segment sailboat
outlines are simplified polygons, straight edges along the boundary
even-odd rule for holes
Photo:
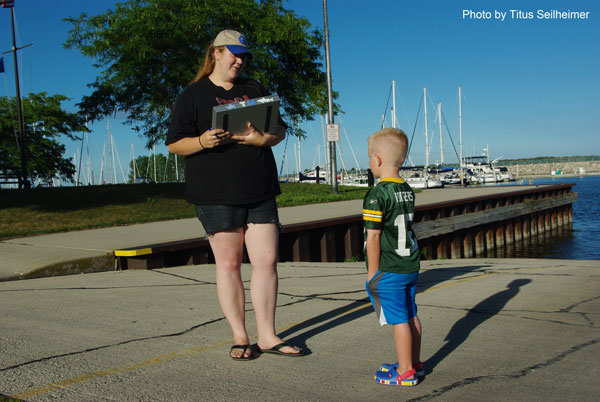
[[[417,166],[401,168],[399,172],[401,176],[412,188],[424,189],[431,188],[440,188],[444,186],[441,180],[429,173],[429,147],[428,136],[427,113],[427,94],[425,86],[424,88],[424,105],[425,127],[425,151],[426,161],[424,167]],[[395,129],[395,82],[392,80],[393,94],[393,104],[394,112],[392,121]]]

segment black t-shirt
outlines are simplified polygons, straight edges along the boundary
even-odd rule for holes
[[[257,147],[232,143],[201,151],[186,157],[185,173],[186,177],[186,200],[194,204],[209,204],[232,205],[248,204],[273,198],[280,193],[276,164],[270,147]],[[185,88],[178,98],[172,115],[166,143],[168,145],[186,137],[196,137],[208,130],[212,121],[212,108],[218,105],[256,98],[269,95],[268,91],[256,80],[239,79],[229,91],[214,84],[206,77]],[[286,127],[280,117],[279,124]]]

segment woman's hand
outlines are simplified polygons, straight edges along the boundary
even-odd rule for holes
[[[215,148],[215,147],[228,142],[232,142],[230,133],[220,129],[211,130],[209,129],[197,137],[185,137],[174,143],[168,144],[169,152],[179,155],[187,156],[201,152],[207,149]]]
[[[241,134],[232,135],[231,138],[239,143],[239,144],[255,146],[266,146],[266,136],[255,128],[250,122],[247,122],[248,132]]]
[[[222,129],[217,129],[213,130],[207,130],[197,138],[202,149],[207,149],[214,148],[224,143],[229,142],[229,139],[232,137],[229,132]]]
[[[266,146],[273,146],[279,143],[283,139],[285,138],[285,130],[282,126],[277,126],[274,133],[262,133],[258,130],[249,122],[247,122],[248,131],[246,133],[234,135],[231,135],[231,139],[236,141],[240,144],[247,145],[263,147]]]

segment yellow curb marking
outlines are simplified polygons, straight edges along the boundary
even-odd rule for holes
[[[125,257],[138,256],[144,255],[151,254],[153,253],[152,248],[142,248],[144,249],[126,250],[114,250],[114,255],[117,256]]]

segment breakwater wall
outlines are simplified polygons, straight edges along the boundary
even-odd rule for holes
[[[548,163],[526,164],[505,165],[510,172],[517,177],[524,177],[536,175],[548,175],[559,171],[563,174],[599,173],[600,173],[600,161],[575,161],[573,162],[554,162]]]
[[[572,203],[577,202],[577,194],[572,191],[573,184],[505,187],[503,192],[485,191],[477,196],[449,198],[445,201],[426,203],[415,207],[413,225],[424,259],[467,258],[479,256],[493,256],[508,247],[520,244],[525,245],[572,228]],[[362,213],[345,216],[283,225],[279,241],[279,261],[338,262],[364,258],[363,252],[364,238]],[[204,237],[186,240],[115,250],[116,266],[121,269],[147,269],[194,264],[215,263],[208,241]],[[245,252],[243,259],[247,262],[248,258]]]

